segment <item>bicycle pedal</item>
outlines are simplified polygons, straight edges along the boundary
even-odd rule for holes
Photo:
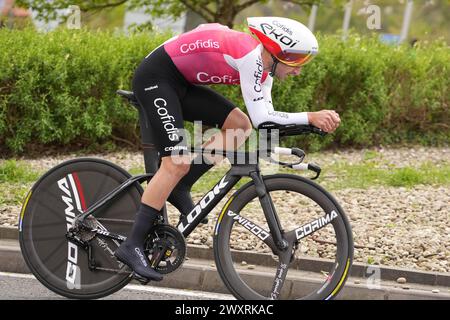
[[[143,285],[149,284],[150,280],[146,278],[141,276],[135,272],[133,272],[132,277],[142,284]]]

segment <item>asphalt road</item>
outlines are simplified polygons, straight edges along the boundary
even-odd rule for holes
[[[139,285],[140,284],[130,284],[121,290],[105,298],[107,300],[231,300],[235,298],[230,295],[221,294],[198,291],[163,288]],[[0,272],[0,300],[56,300],[67,299],[54,293],[41,284],[34,276],[26,274],[21,274]]]

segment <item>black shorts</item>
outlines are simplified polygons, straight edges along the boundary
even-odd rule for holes
[[[141,63],[135,72],[132,85],[134,94],[147,113],[152,132],[158,142],[159,151],[162,157],[171,155],[172,151],[189,150],[183,123],[183,119],[191,122],[200,121],[206,125],[221,128],[229,114],[235,107],[230,101],[208,87],[190,84],[178,70],[162,45],[145,59]]]

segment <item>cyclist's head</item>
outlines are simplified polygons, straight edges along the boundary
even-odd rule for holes
[[[318,52],[318,43],[316,38],[310,30],[306,26],[299,22],[291,19],[279,17],[248,17],[247,22],[250,30],[260,41],[266,50],[270,52],[278,61],[293,67],[301,66],[311,61]]]

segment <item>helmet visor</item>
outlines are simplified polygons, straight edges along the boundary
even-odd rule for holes
[[[284,51],[282,51],[276,55],[276,58],[281,62],[287,65],[295,67],[304,65],[308,63],[316,56],[311,53],[296,53]]]

